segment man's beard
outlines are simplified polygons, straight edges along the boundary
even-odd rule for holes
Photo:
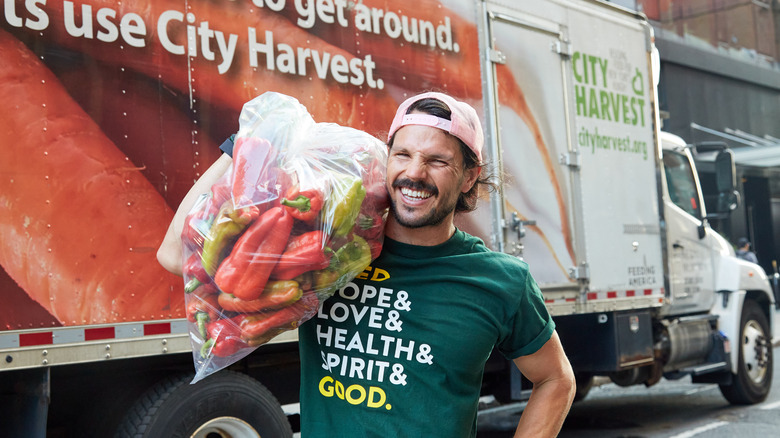
[[[408,220],[398,213],[398,208],[394,199],[390,198],[390,210],[396,221],[402,226],[413,229],[431,226],[439,225],[455,210],[457,203],[457,197],[451,202],[441,204],[420,217]],[[436,196],[439,192],[435,186],[430,186],[423,183],[405,179],[393,183],[393,187],[406,187],[415,190],[425,190],[432,193],[432,196]]]

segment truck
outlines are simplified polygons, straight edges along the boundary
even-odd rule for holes
[[[193,384],[193,353],[181,279],[160,268],[154,255],[184,195],[220,155],[217,145],[236,131],[242,104],[268,90],[296,97],[318,122],[336,122],[384,138],[398,103],[419,91],[438,90],[471,103],[481,114],[486,141],[486,169],[500,181],[499,190],[483,196],[477,211],[457,217],[457,226],[482,238],[491,249],[524,258],[539,285],[578,380],[578,397],[583,397],[597,375],[624,387],[690,376],[694,382],[716,383],[730,403],[751,404],[765,400],[771,386],[777,300],[761,267],[735,258],[732,245],[708,225],[709,218],[727,216],[736,204],[733,157],[728,148],[689,144],[662,131],[658,107],[658,60],[651,27],[641,14],[597,0],[549,0],[530,2],[495,0],[241,0],[79,0],[75,1],[5,0],[0,27],[0,85],[3,157],[0,161],[0,286],[4,303],[0,316],[0,401],[0,427],[12,436],[288,436],[296,429],[299,379],[296,331],[285,332],[235,364]],[[528,398],[528,384],[510,362],[492,356],[486,367],[482,393],[503,402]],[[712,214],[707,212],[694,158],[714,162],[718,192]]]

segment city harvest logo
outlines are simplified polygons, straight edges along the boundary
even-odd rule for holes
[[[645,102],[645,78],[640,68],[633,67],[628,63],[624,52],[618,51],[612,51],[612,59],[578,52],[572,56],[572,64],[575,81],[575,96],[577,115],[601,120],[621,123],[634,126],[646,126]]]
[[[644,160],[648,160],[650,143],[645,139],[632,138],[630,133],[649,126],[647,119],[649,111],[646,110],[646,85],[647,79],[641,70],[629,62],[625,52],[612,49],[609,53],[609,58],[581,52],[575,52],[572,57],[572,69],[575,82],[575,104],[578,117],[581,117],[577,135],[578,146],[594,154],[608,152],[640,157]]]

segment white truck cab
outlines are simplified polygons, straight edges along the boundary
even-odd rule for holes
[[[774,298],[767,275],[760,266],[737,258],[733,247],[719,234],[711,229],[707,221],[708,217],[727,214],[736,207],[733,154],[726,148],[716,152],[715,163],[716,178],[719,194],[716,213],[711,216],[707,214],[690,146],[679,137],[668,133],[661,133],[663,171],[663,211],[665,226],[668,289],[666,305],[659,309],[672,337],[679,339],[677,347],[670,347],[672,362],[684,363],[679,359],[699,357],[692,362],[699,361],[712,350],[710,325],[726,340],[724,351],[730,374],[713,373],[732,381],[726,384],[720,382],[722,391],[728,400],[737,403],[749,403],[759,401],[766,393],[772,377],[772,340],[777,338]],[[693,369],[694,377],[706,375],[707,367],[717,367],[715,362],[711,361]],[[700,381],[710,380],[701,376]]]

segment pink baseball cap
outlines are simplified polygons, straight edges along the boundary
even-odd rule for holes
[[[407,125],[418,125],[434,127],[449,133],[462,141],[476,154],[478,161],[482,163],[482,150],[484,143],[484,138],[480,120],[474,108],[465,102],[458,101],[448,95],[437,92],[428,92],[408,98],[400,105],[392,122],[388,135],[388,143],[398,129]],[[429,98],[436,99],[446,104],[451,112],[451,121],[428,114],[417,113],[413,114],[407,114],[408,109],[416,102]]]

